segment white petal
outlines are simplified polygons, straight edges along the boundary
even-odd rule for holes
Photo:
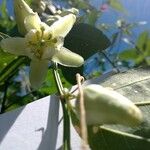
[[[42,34],[35,29],[32,29],[26,34],[25,39],[26,37],[26,41],[34,43],[38,43],[37,42],[41,35]]]
[[[14,0],[14,7],[15,17],[17,24],[19,32],[23,35],[27,34],[26,33],[26,30],[24,24],[24,19],[29,15],[35,12],[32,11],[32,10],[27,4],[24,0]]]
[[[81,66],[84,62],[84,60],[81,56],[77,54],[72,52],[64,47],[63,47],[59,50],[61,51],[59,51],[53,56],[52,61],[55,62],[56,62],[64,66],[73,67],[77,67]]]
[[[42,59],[47,59],[51,60],[54,55],[56,52],[55,48],[47,47],[46,49],[45,47],[42,57]]]
[[[14,38],[8,38],[1,40],[0,45],[3,50],[12,54],[19,55],[24,55],[26,56],[30,55],[30,51],[28,50],[25,38],[21,38],[18,37]]]
[[[32,59],[31,63],[30,67],[31,65],[30,72],[30,81],[32,88],[36,89],[40,87],[45,78],[47,74],[48,68],[48,62],[50,61],[44,60]]]
[[[55,46],[48,47],[47,46],[44,50],[43,56],[42,54],[42,59],[50,59],[48,60],[52,59],[52,58],[54,55],[56,53],[61,49],[64,43],[64,38],[60,37],[59,36],[56,40],[58,41],[53,45]]]
[[[76,16],[72,14],[68,14],[70,15],[67,15],[63,17],[62,16],[59,20],[58,18],[58,21],[54,22],[50,27],[53,32],[53,36],[54,38],[57,37],[62,36],[60,37],[65,37],[69,32],[74,24],[76,20]]]
[[[29,15],[25,18],[24,23],[25,27],[28,32],[32,29],[35,29],[39,31],[42,29],[40,29],[41,27],[40,23],[41,25],[41,21],[37,13],[34,13]]]

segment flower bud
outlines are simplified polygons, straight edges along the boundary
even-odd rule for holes
[[[14,0],[14,9],[16,22],[18,27],[18,31],[23,35],[25,35],[27,31],[26,31],[24,23],[25,18],[30,15],[33,14],[34,14],[34,13],[31,8],[30,8],[24,0]]]
[[[143,121],[143,117],[141,112],[140,110],[135,104],[125,97],[117,92],[114,91],[103,87],[99,85],[93,84],[91,85],[89,85],[83,88],[84,98],[86,114],[86,120],[88,125],[93,125],[112,124],[120,124],[128,126],[134,126],[138,125]],[[75,109],[77,110],[77,114],[79,117],[79,100],[77,100],[76,102]]]

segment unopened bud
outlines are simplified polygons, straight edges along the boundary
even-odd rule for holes
[[[143,121],[143,117],[141,112],[139,108],[131,101],[122,95],[117,92],[114,91],[103,87],[99,85],[93,84],[91,85],[89,85],[83,88],[84,96],[84,101],[85,105],[86,115],[87,124],[92,125],[112,124],[120,124],[128,126],[134,126],[138,125]],[[79,100],[77,100],[75,108],[79,117]]]

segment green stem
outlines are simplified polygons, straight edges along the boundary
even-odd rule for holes
[[[59,75],[57,63],[54,63],[54,65],[53,72],[57,88],[60,95],[61,102],[63,111],[63,121],[64,119],[63,124],[63,150],[69,150],[71,149],[70,142],[70,117],[68,108],[67,103],[67,99],[65,99],[63,92],[63,86]]]
[[[1,106],[0,114],[4,113],[5,111],[5,105],[7,96],[7,92],[9,84],[6,80],[4,90],[4,95],[3,100]]]
[[[66,150],[71,150],[70,139],[70,118],[68,110],[67,103],[66,104],[65,100],[61,100],[62,107],[63,111],[63,116],[64,120],[63,125],[63,149]]]

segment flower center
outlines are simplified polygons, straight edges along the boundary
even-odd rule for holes
[[[44,32],[46,30],[43,28],[41,28],[41,31],[36,31],[38,30],[34,31],[36,30],[30,32],[26,38],[27,38],[29,48],[31,49],[31,53],[33,53],[36,58],[41,59],[42,59],[42,57],[47,47],[49,47],[51,50],[51,48],[55,48],[57,44],[57,40],[58,42],[57,38],[52,38],[52,36],[50,33],[47,37]]]

